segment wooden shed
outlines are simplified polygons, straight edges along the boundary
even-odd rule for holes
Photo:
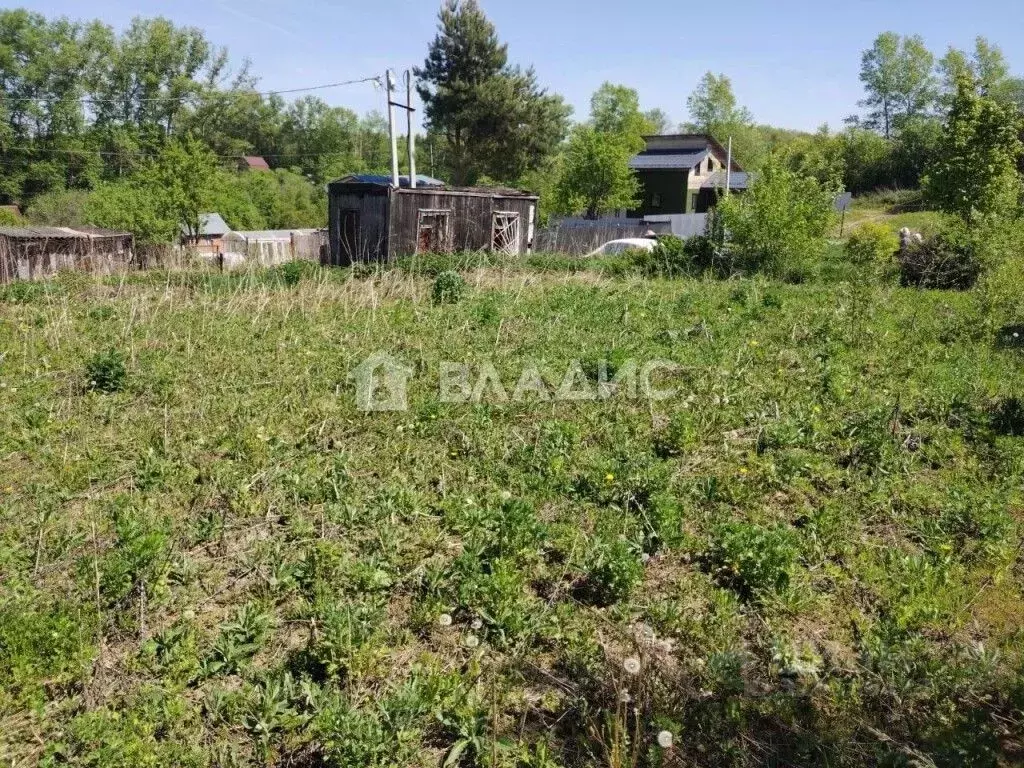
[[[356,261],[389,261],[398,257],[428,252],[452,252],[466,250],[492,250],[514,255],[531,252],[534,237],[538,197],[525,191],[505,188],[455,188],[426,177],[417,177],[417,188],[410,188],[407,176],[402,178],[400,188],[393,187],[388,176],[356,175],[329,184],[329,225],[330,265],[344,266]]]
[[[6,227],[0,229],[0,285],[18,279],[27,280],[48,277],[63,269],[75,269],[95,273],[108,273],[124,267],[133,262],[134,240],[132,234],[89,227]]]

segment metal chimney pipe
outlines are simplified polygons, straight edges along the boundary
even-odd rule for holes
[[[408,147],[410,187],[414,189],[417,187],[417,179],[415,149],[415,140],[412,101],[413,95],[413,77],[412,70],[406,70],[405,75],[407,90],[407,103]]]
[[[396,189],[400,187],[400,181],[398,155],[398,148],[395,121],[395,108],[393,94],[395,86],[395,80],[394,73],[389,69],[386,73],[386,78],[390,140],[391,144],[392,176],[392,184]]]

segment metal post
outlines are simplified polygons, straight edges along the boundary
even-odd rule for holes
[[[405,75],[407,90],[407,101],[406,106],[408,133],[408,145],[410,188],[417,188],[417,179],[415,153],[415,140],[413,120],[412,98],[413,96],[413,78],[411,70],[406,70]]]
[[[730,135],[728,142],[727,164],[726,175],[726,195],[729,195],[731,191],[731,174],[733,141]]]
[[[395,109],[393,95],[395,84],[394,74],[391,70],[387,70],[385,79],[386,79],[388,106],[389,127],[391,146],[392,174],[392,183],[395,188],[399,188],[400,184],[397,137],[395,122]]]

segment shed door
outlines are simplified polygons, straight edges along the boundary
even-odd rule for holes
[[[342,210],[339,225],[339,237],[340,265],[344,266],[353,263],[358,256],[359,214],[358,210]]]

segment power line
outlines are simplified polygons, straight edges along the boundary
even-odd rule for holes
[[[203,94],[192,93],[186,95],[174,96],[168,95],[153,97],[132,98],[129,94],[122,98],[98,98],[82,97],[75,99],[64,99],[54,96],[24,97],[11,97],[4,95],[0,95],[0,102],[20,102],[53,103],[65,101],[77,101],[82,104],[96,105],[101,104],[122,104],[128,101],[135,103],[168,102],[183,101],[199,97]],[[215,93],[220,96],[235,95],[252,95],[264,97],[322,90],[335,88],[371,82],[381,85],[381,76],[372,76],[351,80],[296,88],[267,91],[219,91]]]

